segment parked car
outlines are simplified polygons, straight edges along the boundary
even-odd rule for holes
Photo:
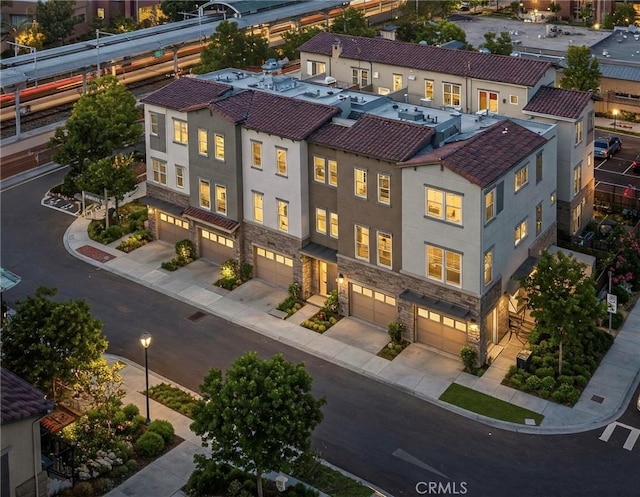
[[[605,137],[598,137],[594,142],[594,153],[596,157],[602,158],[606,159],[612,156],[622,148],[622,143],[620,138],[615,136],[609,136]]]
[[[636,173],[640,173],[640,154],[638,154],[633,161],[631,165],[632,171],[632,172]]]

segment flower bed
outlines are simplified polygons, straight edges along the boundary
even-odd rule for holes
[[[309,319],[302,322],[301,326],[312,330],[321,333],[323,333],[332,326],[336,324],[341,318],[339,315],[335,314],[323,309],[322,309]]]

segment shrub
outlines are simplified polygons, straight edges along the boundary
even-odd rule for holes
[[[122,409],[124,415],[127,420],[133,420],[136,416],[140,414],[140,412],[139,407],[134,404],[129,404],[125,405]]]
[[[582,375],[578,375],[574,377],[574,383],[576,387],[583,388],[588,384],[588,381],[586,377]]]
[[[573,385],[575,380],[573,376],[564,375],[560,375],[557,379],[558,383],[562,385],[562,384],[566,384]]]
[[[522,388],[526,391],[536,391],[540,389],[541,385],[541,380],[538,376],[532,375],[531,374],[526,380]]]
[[[542,368],[537,368],[535,371],[536,376],[541,377],[539,378],[549,377],[553,377],[555,373],[554,368],[550,367],[540,367]]]
[[[612,313],[611,320],[611,325],[613,329],[619,329],[622,325],[624,321],[624,318],[622,314],[618,312],[619,313],[613,314]]]
[[[114,479],[118,480],[122,480],[124,479],[129,475],[130,471],[126,465],[121,465],[116,467],[111,471],[109,475]]]
[[[564,383],[559,386],[557,390],[553,392],[552,396],[553,400],[559,403],[575,404],[579,400],[580,392],[572,386],[566,383]]]
[[[157,433],[161,436],[165,443],[165,444],[169,444],[173,442],[175,433],[172,425],[169,421],[163,420],[155,420],[150,423],[148,427],[148,431]]]
[[[327,311],[337,315],[339,312],[339,307],[338,290],[332,290],[328,296],[324,303],[324,307]]]
[[[187,495],[192,496],[215,495],[227,490],[226,486],[232,467],[201,455],[195,455],[196,467],[190,476],[185,487]]]
[[[134,459],[129,459],[125,464],[126,467],[128,471],[132,472],[137,470],[138,468],[138,462]]]
[[[180,241],[175,244],[175,251],[178,257],[183,257],[186,259],[192,259],[192,260],[196,258],[196,249],[195,245],[190,239],[185,239]]]
[[[318,497],[319,493],[312,489],[299,482],[294,485],[295,486],[288,487],[284,494],[285,497]]]
[[[405,329],[403,322],[394,321],[388,324],[388,334],[391,340],[394,344],[402,342],[402,336]]]
[[[553,376],[546,376],[542,378],[540,386],[541,390],[551,391],[555,388],[556,384],[556,382]]]
[[[474,347],[468,346],[463,346],[460,351],[461,358],[464,365],[465,372],[470,373],[474,373],[476,369],[477,359],[477,351]]]
[[[92,484],[89,482],[83,481],[85,482],[80,482],[73,486],[73,492],[74,496],[81,497],[93,497],[95,494]]]
[[[139,437],[135,444],[136,451],[141,457],[151,458],[160,455],[164,449],[165,445],[164,439],[157,433],[152,431],[148,431]]]

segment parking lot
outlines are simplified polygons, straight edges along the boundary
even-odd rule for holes
[[[596,199],[611,205],[640,211],[640,174],[632,172],[631,167],[633,160],[640,152],[640,137],[625,135],[620,135],[622,142],[622,149],[612,157],[606,160],[595,159],[595,181]],[[605,136],[608,134],[599,132],[596,136]]]

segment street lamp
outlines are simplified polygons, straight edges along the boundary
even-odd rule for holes
[[[151,336],[149,333],[145,333],[140,337],[140,341],[145,351],[145,368],[146,390],[145,389],[146,397],[146,424],[148,425],[150,422],[149,397],[149,385],[148,362],[148,349],[150,345],[151,341]]]
[[[617,119],[618,111],[617,109],[613,109],[612,113],[613,113],[614,118],[613,129],[614,127],[614,132],[616,131],[617,123]]]

